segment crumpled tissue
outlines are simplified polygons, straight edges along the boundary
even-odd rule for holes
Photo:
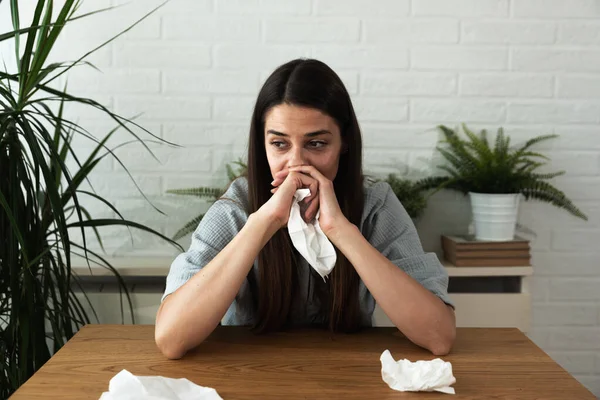
[[[319,223],[320,210],[318,210],[314,218],[310,223],[306,223],[302,217],[299,203],[305,198],[310,195],[310,189],[298,189],[294,196],[287,225],[288,231],[293,245],[298,251],[319,274],[324,279],[331,272],[335,265],[336,259],[336,255],[335,248],[321,229]]]
[[[102,394],[99,400],[132,400],[136,399],[155,400],[223,400],[213,388],[205,387],[197,385],[187,379],[183,378],[177,379],[158,376],[135,376],[128,371],[123,369],[110,380],[109,385],[109,391]]]
[[[399,391],[436,391],[448,394],[455,394],[455,389],[449,386],[453,384],[457,381],[452,372],[452,367],[451,363],[438,358],[428,361],[421,360],[414,362],[404,359],[395,361],[389,350],[385,350],[380,357],[382,367],[381,371],[383,379],[391,389]]]

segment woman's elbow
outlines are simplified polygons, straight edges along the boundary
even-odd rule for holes
[[[438,334],[430,345],[430,350],[434,355],[439,356],[444,356],[448,354],[451,350],[454,344],[455,339],[456,335],[456,330],[455,325]]]
[[[155,341],[156,345],[162,354],[169,359],[174,360],[179,359],[183,357],[187,351],[183,344],[179,343],[170,335],[158,326],[155,326]]]
[[[432,344],[430,350],[434,356],[444,356],[450,353],[453,343],[451,340],[446,339],[444,340],[439,340]]]

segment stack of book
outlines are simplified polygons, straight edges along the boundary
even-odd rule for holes
[[[531,257],[529,241],[517,236],[512,241],[484,241],[476,240],[474,236],[446,235],[442,235],[441,239],[444,258],[454,265],[459,267],[508,266],[530,266]]]

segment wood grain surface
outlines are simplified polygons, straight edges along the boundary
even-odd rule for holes
[[[12,399],[98,399],[103,391],[107,391],[109,380],[123,368],[136,375],[157,375],[175,378],[185,377],[200,385],[215,388],[223,399],[452,399],[595,399],[595,397],[517,329],[459,328],[452,353],[441,358],[451,362],[456,380],[456,396],[432,392],[409,393],[393,391],[382,381],[379,357],[388,348],[395,359],[426,360],[435,358],[432,354],[412,344],[394,328],[374,328],[352,335],[332,335],[324,331],[304,330],[258,336],[241,327],[219,327],[203,344],[180,360],[167,360],[157,349],[154,342],[154,327],[146,325],[88,325],[83,328],[45,365],[13,395]]]

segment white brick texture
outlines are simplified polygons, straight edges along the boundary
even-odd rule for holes
[[[552,97],[554,93],[554,79],[551,75],[529,74],[513,74],[491,73],[486,74],[472,73],[466,73],[461,75],[461,81],[459,93],[465,96],[523,97]]]
[[[328,45],[316,47],[313,52],[313,56],[329,64],[333,69],[342,68],[369,68],[392,69],[405,69],[408,65],[408,51],[400,47],[391,52],[388,46],[362,46],[358,47],[342,46],[332,46]]]
[[[191,95],[201,93],[230,94],[254,94],[257,90],[259,86],[258,74],[256,72],[234,71],[205,71],[188,70],[184,71],[165,71],[163,74],[163,92],[167,94],[182,94]]]
[[[339,74],[351,95],[364,137],[364,169],[367,174],[410,173],[419,176],[434,172],[440,158],[434,151],[438,137],[435,125],[464,123],[494,131],[502,125],[516,145],[538,134],[557,133],[560,137],[536,148],[551,157],[546,170],[565,170],[566,175],[552,181],[590,217],[586,223],[553,206],[534,201],[522,202],[518,221],[536,233],[532,239],[534,274],[531,287],[533,310],[531,338],[600,397],[600,162],[600,6],[598,0],[214,0],[179,0],[169,3],[124,35],[89,58],[100,70],[79,66],[67,76],[70,92],[95,99],[128,118],[140,114],[139,122],[178,147],[149,143],[160,163],[137,143],[116,150],[146,195],[170,216],[163,218],[146,205],[118,162],[106,160],[91,177],[96,191],[159,231],[172,234],[203,206],[184,198],[165,194],[166,189],[205,185],[221,185],[226,181],[225,164],[245,155],[251,114],[258,92],[267,76],[278,66],[296,57],[314,57],[326,62]],[[85,3],[85,11],[112,5],[123,5],[117,9],[68,26],[50,57],[52,61],[72,61],[116,34],[159,4],[161,0],[101,0]],[[465,231],[471,217],[467,199],[460,195],[444,192],[433,197],[417,226],[425,248],[438,252],[440,234],[451,230]],[[125,256],[172,255],[172,249],[141,235],[132,249],[126,233],[113,231],[109,241],[111,253]],[[84,107],[69,107],[69,115],[100,139],[115,123]],[[9,2],[0,2],[0,32],[10,31]],[[13,65],[14,52],[3,42],[0,53],[9,68]],[[93,143],[78,138],[75,143],[81,157],[88,153]],[[111,148],[132,138],[121,132],[110,141]],[[92,212],[107,213],[95,203],[87,203]],[[29,1],[21,1],[25,20]],[[135,129],[145,139],[151,138]]]
[[[508,0],[420,0],[412,2],[414,15],[420,16],[424,15],[429,16],[475,17],[503,17],[508,15],[509,4]]]
[[[600,279],[566,279],[562,280],[558,280],[552,283],[550,289],[550,300],[555,300],[590,301],[595,301],[600,300]]]
[[[360,37],[360,21],[356,19],[336,19],[332,18],[324,19],[282,19],[278,18],[265,21],[264,25],[265,35],[265,42],[270,43],[329,43],[333,42],[338,43],[355,43],[359,41]]]
[[[240,42],[255,43],[260,40],[260,22],[256,20],[250,20],[239,17],[219,18],[199,18],[193,15],[185,16],[177,16],[164,16],[163,21],[165,39],[199,42]]]
[[[348,2],[343,0],[315,0],[314,3],[315,14],[320,15],[334,16],[343,15],[347,15],[355,17],[364,16],[382,15],[387,17],[392,16],[404,16],[408,14],[410,0],[381,0],[375,3],[368,0],[357,0]]]
[[[514,13],[515,17],[548,18],[594,18],[600,16],[600,8],[595,0],[571,0],[567,2],[560,0],[529,0],[525,1],[513,1]]]
[[[215,120],[232,121],[250,121],[250,119],[256,99],[254,97],[246,96],[239,96],[231,97],[218,97],[214,99],[214,108],[213,117]]]
[[[511,69],[518,71],[537,71],[541,72],[545,71],[564,72],[585,72],[596,73],[600,68],[600,51],[593,48],[589,49],[553,48],[534,47],[532,48],[515,48],[512,49],[512,64]]]
[[[544,102],[516,102],[509,104],[508,111],[508,122],[515,123],[539,123],[540,119],[550,123],[559,124],[596,124],[600,123],[600,103],[580,102],[570,102],[546,101]]]
[[[495,101],[463,100],[452,100],[448,99],[440,100],[428,100],[418,99],[411,102],[411,120],[418,122],[428,122],[435,123],[435,121],[454,122],[458,122],[468,120],[474,122],[500,122],[504,121],[505,115],[505,106],[503,102]]]
[[[396,20],[383,19],[368,19],[363,21],[365,41],[372,44],[413,43],[454,43],[458,42],[459,31],[458,26],[458,21],[442,19]]]
[[[445,47],[435,46],[414,46],[411,51],[411,67],[415,69],[442,70],[484,70],[506,70],[508,63],[508,54],[506,49],[495,47],[489,48],[485,47],[459,46],[449,46]]]
[[[159,70],[106,68],[92,73],[83,69],[74,69],[68,79],[68,90],[79,95],[91,94],[95,95],[99,93],[106,94],[158,94],[160,91],[160,74]]]
[[[373,121],[398,122],[407,120],[407,104],[406,100],[390,98],[358,98],[354,103],[355,111],[357,115],[357,118],[366,122]]]
[[[483,22],[467,22],[463,24],[462,38],[465,43],[487,43],[492,44],[496,43],[513,44],[549,44],[554,42],[556,29],[554,24],[550,23],[516,22],[508,22],[487,21]]]
[[[558,77],[558,88],[557,90],[558,96],[566,98],[577,98],[600,99],[600,77],[593,75],[565,75]]]
[[[362,73],[361,92],[370,95],[380,95],[385,96],[391,94],[401,96],[413,95],[430,96],[437,96],[451,95],[456,93],[457,80],[456,75],[447,73],[443,74],[438,73],[420,72],[399,72],[395,73],[383,72],[369,72]]]
[[[279,45],[267,45],[257,44],[253,45],[233,44],[225,44],[215,43],[213,50],[215,57],[215,64],[217,68],[235,69],[262,68],[269,70],[294,58],[305,57],[309,55],[309,48],[301,46]]]
[[[306,15],[310,13],[311,7],[311,0],[286,1],[270,0],[216,0],[216,11],[218,14],[231,15],[236,15],[253,16],[258,17],[262,15]]]
[[[597,321],[597,311],[595,306],[591,304],[552,304],[539,304],[534,308],[533,319],[533,323],[540,326],[553,326],[570,325],[595,326]],[[555,288],[551,287],[551,300],[559,300],[553,296]]]
[[[589,45],[596,45],[600,44],[600,24],[596,22],[595,23],[575,22],[565,22],[559,25],[558,43],[563,44],[571,44],[578,45],[576,44]]]
[[[175,119],[179,118],[184,119],[193,116],[196,118],[206,119],[210,117],[211,102],[210,98],[195,96],[180,97],[168,96],[122,96],[117,101],[116,112],[124,116],[130,117],[142,113],[148,118],[159,119]]]
[[[210,47],[192,42],[187,44],[175,42],[168,43],[146,42],[122,42],[115,45],[115,66],[121,68],[129,68],[133,67],[144,68],[169,69],[192,69],[208,67],[211,63]]]

